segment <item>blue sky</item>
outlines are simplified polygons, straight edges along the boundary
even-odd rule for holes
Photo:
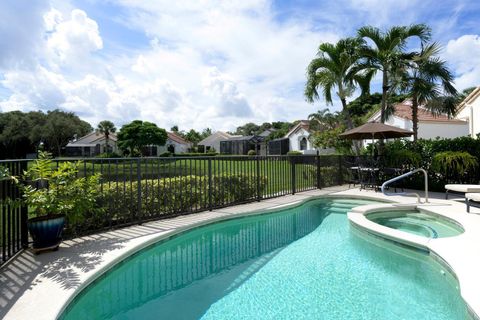
[[[244,123],[303,119],[316,110],[328,107],[323,100],[309,105],[302,96],[305,79],[305,69],[321,42],[334,42],[340,38],[354,35],[358,27],[368,24],[383,28],[414,23],[426,23],[433,28],[433,39],[443,45],[442,57],[447,60],[456,77],[456,86],[460,89],[480,84],[480,4],[475,1],[362,0],[290,1],[245,0],[222,1],[218,0],[188,1],[84,0],[80,1],[44,0],[19,0],[0,2],[0,110],[4,112],[14,110],[50,110],[56,108],[75,112],[94,126],[103,119],[113,120],[118,126],[135,119],[150,120],[167,129],[176,123],[182,129],[211,127],[215,130],[231,130]],[[334,101],[333,110],[338,110],[339,103]],[[379,87],[376,79],[373,88]]]

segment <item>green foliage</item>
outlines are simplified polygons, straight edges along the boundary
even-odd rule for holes
[[[143,147],[151,145],[164,145],[167,139],[167,132],[163,129],[158,127],[153,123],[139,120],[135,120],[130,123],[122,126],[118,134],[118,146],[124,150],[128,150],[131,155],[142,152]]]
[[[202,140],[203,139],[201,134],[195,130],[193,129],[192,129],[185,134],[185,139],[190,142],[192,142],[194,146],[196,146],[198,142]]]
[[[210,152],[204,153],[186,153],[176,154],[175,157],[209,157],[218,155],[218,153],[208,151]]]
[[[249,150],[247,153],[248,156],[255,156],[256,155],[256,151],[254,150]]]
[[[480,139],[474,139],[470,137],[459,137],[452,139],[442,139],[428,140],[420,139],[416,142],[404,140],[397,140],[385,144],[385,155],[387,159],[395,157],[402,153],[406,154],[410,152],[416,154],[413,161],[409,159],[411,166],[424,168],[428,171],[430,188],[435,191],[444,191],[444,185],[450,182],[463,183],[472,183],[476,184],[480,183],[480,169],[478,165],[473,162],[471,156],[477,160],[480,159]],[[453,170],[455,162],[451,162],[452,168],[446,171],[448,161],[457,161],[457,157],[461,165],[465,167],[465,171],[459,166],[460,170]],[[411,187],[421,189],[423,182],[420,178],[411,182]],[[465,155],[467,153],[472,156]],[[434,160],[436,156],[438,160]]]
[[[121,158],[122,156],[117,153],[113,152],[109,153],[102,153],[97,155],[96,158]]]
[[[432,165],[432,169],[436,171],[441,174],[448,180],[452,178],[463,177],[470,174],[479,169],[478,166],[478,159],[467,152],[461,151],[444,151],[436,154],[433,158]]]
[[[40,112],[31,112],[25,113],[18,111],[0,113],[0,158],[24,158],[26,154],[36,152],[41,140],[44,144],[44,148],[56,155],[60,154],[61,150],[75,134],[82,136],[92,131],[91,126],[86,122],[81,120],[75,114],[58,110],[54,110],[46,113]]]
[[[59,164],[58,169],[51,165],[50,154],[41,152],[39,159],[35,161],[31,167],[25,172],[22,178],[25,182],[33,184],[20,185],[23,192],[23,199],[26,205],[30,208],[32,213],[38,216],[57,214],[65,214],[69,224],[74,225],[84,221],[88,215],[92,215],[102,210],[97,204],[100,175],[96,174],[88,177],[77,178],[78,168],[83,163],[79,162],[64,162]],[[49,187],[37,187],[35,181],[46,181]]]
[[[345,126],[340,126],[333,129],[322,131],[318,131],[313,134],[313,146],[320,148],[335,148],[338,153],[345,154],[352,154],[352,140],[340,139],[338,135],[346,130]]]
[[[142,196],[141,210],[144,216],[152,216],[167,215],[179,211],[188,212],[197,208],[208,208],[208,180],[207,176],[196,176],[192,175],[151,180],[149,179],[141,180],[140,188]],[[223,173],[212,177],[212,202],[217,205],[229,202],[240,202],[255,198],[257,194],[257,175]],[[103,186],[103,203],[107,208],[107,215],[109,219],[118,220],[127,220],[138,212],[137,202],[138,182],[135,181],[120,188],[114,184]],[[260,176],[260,193],[265,190],[267,183],[266,177]]]
[[[167,151],[159,155],[159,157],[170,157],[174,155],[170,152],[168,151]]]
[[[299,151],[289,151],[288,150],[287,155],[303,155],[303,153]]]

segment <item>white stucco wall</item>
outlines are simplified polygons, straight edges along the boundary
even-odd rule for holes
[[[440,122],[436,122],[430,121],[428,122],[420,122],[418,126],[418,138],[425,139],[434,139],[438,137],[443,138],[454,138],[469,135],[469,127],[468,123]],[[384,123],[386,124],[407,130],[413,131],[413,124],[410,120],[394,116],[392,116]],[[370,144],[373,140],[364,140],[364,145]],[[404,139],[413,140],[413,136]]]
[[[419,125],[418,133],[418,137],[424,139],[434,139],[438,137],[443,138],[454,138],[464,136],[468,136],[469,132],[468,123],[450,123],[446,124],[445,122],[424,122]]]
[[[183,153],[188,152],[189,145],[181,144],[178,143],[168,138],[164,146],[158,146],[158,153],[160,154],[165,152],[168,151],[168,147],[171,145],[175,146],[174,147],[175,153]]]
[[[308,138],[310,134],[305,129],[301,128],[297,132],[293,133],[289,136],[289,151],[301,151],[300,148],[300,141],[303,137],[307,139],[307,149],[305,150],[315,150]]]
[[[457,116],[458,119],[464,120],[468,120],[469,122],[469,133],[472,137],[476,138],[476,135],[480,133],[480,98],[478,98],[469,104],[467,104],[463,110],[461,110]]]

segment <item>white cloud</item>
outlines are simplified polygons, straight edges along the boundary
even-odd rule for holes
[[[464,35],[460,37],[449,41],[446,47],[444,55],[445,59],[451,64],[456,73],[456,77],[455,82],[459,89],[463,89],[468,87],[480,85],[480,35]]]
[[[77,64],[85,64],[85,60],[92,53],[103,48],[103,42],[100,36],[98,26],[96,22],[88,17],[84,11],[76,9],[71,11],[71,15],[69,20],[64,20],[61,14],[57,10],[53,9],[48,13],[44,17],[47,28],[51,33],[47,41],[47,45],[54,57],[58,59],[60,63],[68,65]]]

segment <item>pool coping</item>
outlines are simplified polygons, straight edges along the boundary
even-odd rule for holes
[[[470,262],[473,250],[462,250],[465,243],[472,243],[473,239],[480,240],[478,235],[480,219],[478,215],[451,213],[451,205],[446,201],[442,202],[436,201],[432,204],[423,204],[401,203],[368,205],[356,207],[346,214],[351,225],[363,231],[382,238],[427,252],[431,258],[442,265],[458,281],[460,293],[468,309],[470,316],[475,319],[479,319],[480,303],[478,299],[480,291],[480,277],[474,268],[480,268],[480,261],[477,257],[473,266]],[[440,216],[457,224],[464,230],[462,234],[456,236],[432,239],[408,233],[383,226],[368,219],[367,215],[377,212],[382,212],[389,209],[402,210],[418,210],[424,213]]]
[[[125,258],[155,243],[169,238],[185,231],[221,221],[253,215],[270,213],[282,209],[299,206],[307,201],[324,196],[332,197],[380,200],[392,203],[374,206],[394,205],[400,203],[412,203],[413,198],[403,197],[388,197],[372,192],[359,192],[355,189],[345,190],[341,188],[325,188],[327,189],[309,191],[247,204],[172,218],[112,231],[88,237],[84,237],[63,243],[59,251],[35,256],[27,251],[23,252],[6,265],[0,269],[0,280],[8,279],[7,287],[2,289],[14,291],[14,286],[9,286],[10,282],[15,282],[15,274],[19,280],[20,286],[5,315],[4,319],[30,319],[32,314],[36,315],[35,319],[57,319],[73,299],[86,287]],[[451,258],[444,259],[439,251],[439,261],[445,262],[452,273],[459,281],[460,288],[463,289],[462,282],[464,278],[450,262]],[[461,289],[462,296],[474,315],[478,314],[480,309],[480,303],[471,303],[474,296],[468,293],[465,297]],[[93,256],[101,260],[96,264],[82,269],[82,265],[77,266],[78,256],[84,256],[86,260]],[[90,252],[82,244],[102,243],[106,240],[106,249]],[[75,273],[75,285],[71,286],[62,281],[62,275]],[[430,252],[438,252],[437,246],[443,247],[441,243],[431,248]],[[458,206],[455,210],[467,214],[464,205],[462,210]],[[480,232],[480,216],[478,216],[477,228]],[[480,285],[476,289],[477,297],[480,292]],[[480,255],[477,259],[480,268]],[[475,239],[480,240],[480,233]],[[67,254],[71,259],[64,259]],[[480,276],[475,283],[480,283]],[[469,277],[473,276],[470,271]]]

